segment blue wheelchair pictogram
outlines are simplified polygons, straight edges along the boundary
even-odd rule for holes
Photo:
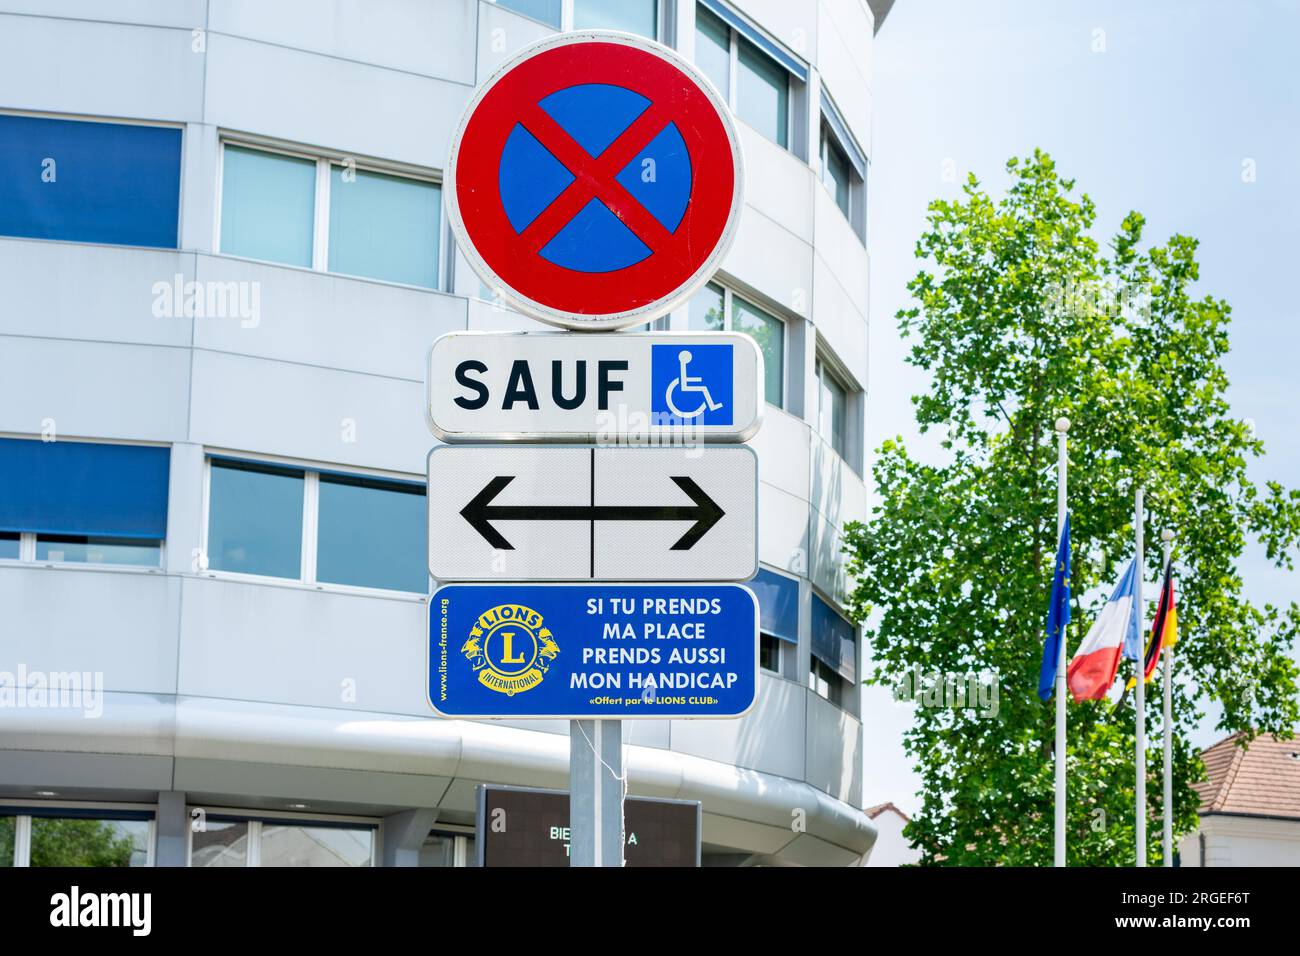
[[[583,273],[607,273],[622,270],[652,256],[655,250],[599,197],[594,196],[540,247],[538,254],[552,264]],[[635,156],[609,177],[670,234],[675,232],[684,215],[692,193],[692,167],[688,148],[675,123],[669,121]],[[508,135],[497,174],[503,209],[512,228],[521,236],[550,205],[575,183],[577,170],[564,166],[544,141],[520,123]],[[633,90],[611,84],[589,83],[562,89],[543,98],[537,104],[593,161],[605,154],[653,103]]]
[[[651,409],[664,423],[695,425],[729,425],[733,423],[733,346],[728,344],[679,344],[652,346]]]

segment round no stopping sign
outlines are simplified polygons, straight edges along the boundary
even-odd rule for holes
[[[446,203],[455,235],[474,268],[490,287],[525,314],[570,329],[612,329],[645,322],[668,312],[713,276],[737,228],[743,190],[741,153],[732,118],[716,90],[695,68],[666,47],[628,34],[596,31],[557,35],[522,50],[474,94],[456,131],[447,168]]]

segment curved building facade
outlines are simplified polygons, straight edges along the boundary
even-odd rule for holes
[[[746,198],[738,238],[715,281],[655,328],[743,330],[765,353],[767,406],[759,435],[762,665],[758,706],[738,721],[628,721],[625,756],[630,794],[702,801],[703,863],[855,865],[870,851],[876,831],[863,810],[857,635],[839,611],[847,586],[839,550],[842,525],[865,512],[862,442],[867,362],[866,172],[870,152],[872,5],[863,0],[288,0],[0,1],[0,608],[0,866],[63,863],[82,841],[88,859],[147,865],[464,865],[473,861],[474,790],[480,783],[566,788],[569,731],[565,721],[457,721],[434,718],[426,701],[425,457],[433,443],[423,413],[427,349],[444,331],[534,328],[481,285],[451,241],[439,185],[454,125],[473,88],[519,48],[559,28],[610,27],[658,38],[701,66],[736,113],[746,161]]]

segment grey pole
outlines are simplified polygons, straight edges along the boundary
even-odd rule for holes
[[[1147,866],[1146,839],[1147,828],[1146,809],[1145,701],[1145,653],[1147,636],[1144,597],[1144,526],[1143,522],[1144,506],[1144,489],[1140,486],[1136,489],[1135,506],[1136,556],[1135,607],[1134,612],[1137,616],[1139,645],[1138,656],[1135,666],[1136,684],[1135,705],[1136,795],[1135,820],[1136,842],[1136,867]]]
[[[572,720],[570,724],[570,867],[589,866],[620,867],[624,866],[622,720]]]
[[[1173,803],[1172,786],[1172,749],[1173,745],[1172,720],[1172,685],[1173,647],[1166,645],[1163,649],[1164,662],[1163,685],[1163,727],[1164,733],[1163,778],[1162,862],[1165,867],[1173,867],[1172,810]],[[1166,528],[1161,535],[1163,546],[1163,567],[1168,570],[1171,557],[1173,532]]]

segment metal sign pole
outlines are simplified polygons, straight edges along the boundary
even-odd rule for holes
[[[624,866],[623,819],[624,773],[622,755],[622,720],[571,720],[570,725],[570,867],[620,867]]]

